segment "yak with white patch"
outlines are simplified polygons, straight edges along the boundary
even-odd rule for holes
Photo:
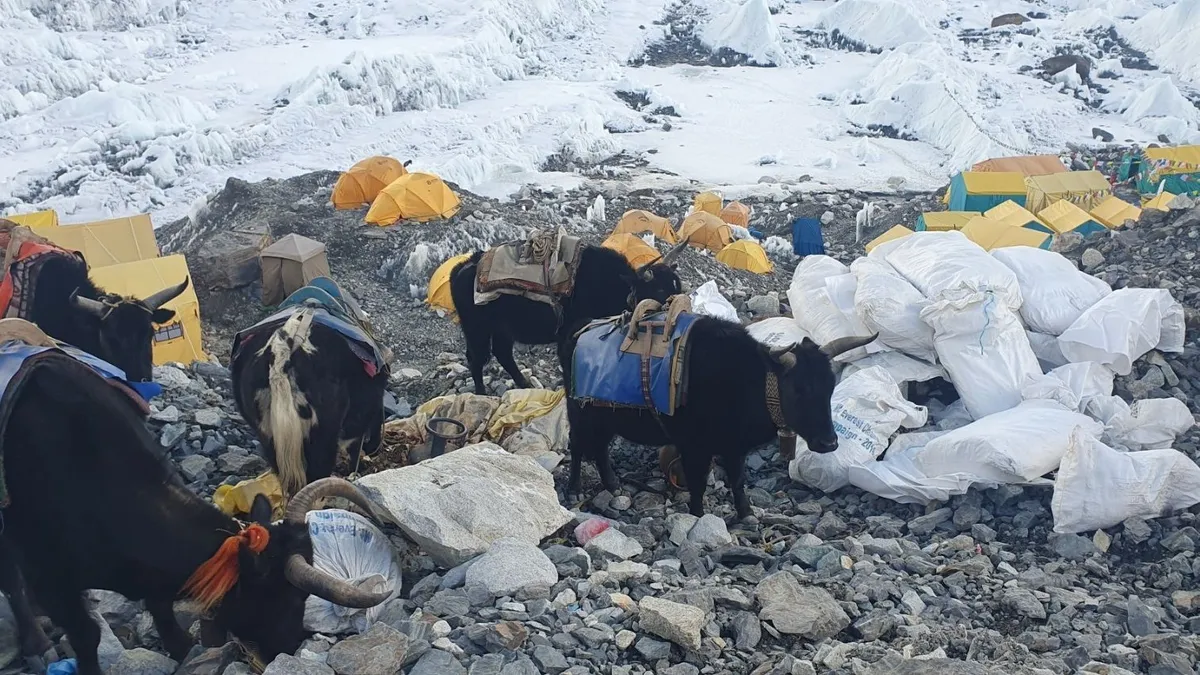
[[[106,589],[145,603],[165,647],[176,661],[184,660],[193,643],[172,613],[175,600],[195,600],[204,613],[206,634],[221,644],[229,631],[269,662],[278,654],[296,652],[305,636],[303,617],[306,598],[311,594],[345,607],[367,608],[387,600],[390,591],[367,592],[315,569],[305,513],[323,497],[340,495],[371,514],[370,502],[350,483],[334,478],[311,484],[292,498],[283,522],[271,523],[271,506],[261,494],[255,501],[250,523],[239,522],[172,480],[159,458],[159,448],[130,397],[68,356],[52,355],[27,363],[20,388],[6,399],[7,413],[3,430],[3,477],[9,496],[0,543],[0,588],[10,597],[24,654],[42,655],[51,645],[34,616],[34,600],[65,633],[76,656],[80,675],[102,675],[97,650],[102,633],[89,613],[87,589]]]
[[[597,318],[621,314],[643,299],[654,299],[661,302],[683,290],[672,262],[687,245],[684,241],[659,258],[634,269],[620,252],[600,246],[583,246],[579,252],[578,268],[571,294],[560,299],[558,314],[551,305],[518,295],[505,294],[483,305],[475,305],[475,289],[478,264],[484,252],[477,252],[453,269],[450,276],[451,294],[466,344],[466,353],[477,395],[486,394],[483,379],[484,368],[493,355],[513,380],[517,389],[529,388],[530,384],[513,357],[513,344],[554,344],[561,339],[561,329]]]
[[[388,375],[388,366],[374,363],[362,350],[370,347],[348,340],[346,336],[319,320],[317,313],[324,310],[305,307],[296,310],[280,326],[252,332],[235,345],[231,368],[235,402],[241,415],[256,431],[266,458],[279,476],[285,495],[293,495],[306,484],[331,475],[340,453],[347,453],[350,467],[356,467],[362,453],[372,454],[380,447],[384,417],[383,401]]]
[[[608,446],[615,435],[637,444],[676,447],[690,494],[689,509],[694,516],[704,515],[703,500],[712,460],[719,457],[727,474],[738,518],[745,518],[751,514],[744,488],[745,459],[750,451],[775,439],[780,432],[799,434],[813,452],[826,453],[836,450],[839,442],[832,423],[831,397],[836,381],[832,358],[873,341],[877,336],[841,338],[821,347],[808,338],[789,347],[771,349],[754,339],[743,326],[723,319],[701,315],[691,326],[686,364],[686,400],[670,415],[657,414],[655,410],[582,401],[573,394],[571,374],[580,325],[559,343],[559,356],[568,387],[569,446],[572,451],[567,494],[580,492],[582,459],[595,460],[604,489],[615,491],[620,484],[611,464]]]

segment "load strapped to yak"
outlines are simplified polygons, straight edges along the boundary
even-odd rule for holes
[[[496,299],[502,294],[519,295],[557,308],[561,297],[572,295],[582,243],[580,237],[568,236],[563,228],[556,230],[535,230],[527,239],[510,242],[494,247],[483,253],[477,265],[475,292],[475,305],[484,305]]]

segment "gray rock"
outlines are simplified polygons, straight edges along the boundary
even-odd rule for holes
[[[545,548],[544,553],[553,562],[561,577],[586,577],[592,572],[592,563],[590,555],[582,548],[565,546],[556,544]]]
[[[569,665],[564,655],[558,650],[552,647],[544,645],[535,646],[531,654],[534,661],[542,672],[556,675],[566,670]]]
[[[137,648],[125,651],[107,671],[108,675],[172,675],[176,670],[178,665],[175,661],[164,655],[142,648]]]
[[[231,642],[220,648],[214,648],[202,650],[194,649],[192,656],[187,659],[174,675],[223,675],[229,666],[242,657],[242,652],[236,643]]]
[[[1097,553],[1096,549],[1091,539],[1075,534],[1054,535],[1051,545],[1055,553],[1069,560],[1081,560]]]
[[[771,622],[780,633],[801,635],[811,640],[819,640],[834,636],[850,624],[850,619],[835,599],[822,589],[801,586],[792,573],[784,571],[775,573],[758,583],[756,595],[762,605],[759,615],[760,620]]]
[[[471,665],[468,671],[468,675],[501,675],[505,660],[503,654],[485,654],[473,663]]]
[[[608,560],[625,560],[640,555],[643,551],[642,546],[635,540],[629,537],[615,528],[611,527],[589,541],[584,549],[593,556]]]
[[[1083,270],[1090,273],[1103,266],[1105,262],[1105,258],[1101,252],[1094,248],[1089,248],[1084,250],[1081,259]]]
[[[182,417],[180,410],[174,405],[170,405],[159,411],[153,413],[148,417],[152,421],[167,424],[172,424],[180,421]]]
[[[918,536],[924,536],[930,534],[939,525],[951,519],[953,514],[952,510],[948,508],[941,508],[927,515],[916,517],[908,522],[908,528],[911,533]]]
[[[872,614],[859,619],[853,624],[853,628],[864,641],[872,641],[881,639],[890,634],[895,627],[896,623],[895,619],[889,615],[885,614]]]
[[[501,671],[501,675],[542,675],[544,671],[540,671],[528,657],[522,655],[512,662],[504,666]]]
[[[835,513],[831,511],[826,511],[821,518],[813,531],[816,536],[826,540],[835,539],[843,535],[847,530],[847,523]]]
[[[120,594],[105,590],[90,590],[89,594],[92,601],[93,609],[98,612],[110,626],[120,626],[133,623],[142,611],[138,604],[130,601]]]
[[[659,671],[660,675],[698,675],[700,671],[696,666],[686,662],[673,665]]]
[[[207,457],[200,455],[190,455],[179,461],[179,470],[187,482],[204,481],[216,468],[214,462]]]
[[[979,663],[949,659],[898,659],[894,660],[885,658],[877,662],[864,672],[868,675],[992,675],[985,666]]]
[[[747,309],[757,318],[774,317],[780,315],[780,301],[778,297],[773,295],[757,295],[750,298],[747,302]]]
[[[264,670],[263,675],[334,675],[334,671],[327,665],[310,660],[296,657],[285,654],[280,654]]]
[[[642,629],[694,651],[700,649],[701,630],[707,622],[705,612],[696,607],[646,595],[639,603],[639,613]]]
[[[645,660],[653,662],[662,659],[669,658],[671,651],[670,643],[664,642],[647,637],[642,637],[635,645],[635,649]]]
[[[437,591],[428,602],[424,603],[424,610],[436,616],[449,617],[466,615],[470,611],[471,603],[466,591],[459,589],[450,589],[442,591]]]
[[[535,545],[571,520],[572,513],[560,506],[552,475],[531,458],[511,454],[493,443],[479,443],[412,465],[363,476],[357,483],[423,551],[444,567],[453,567],[487,550],[493,541],[512,536]]]
[[[708,548],[717,548],[731,544],[733,540],[723,519],[713,514],[705,514],[696,522],[687,535],[688,540]]]
[[[340,641],[329,650],[326,663],[339,675],[372,675],[376,673],[394,673],[400,670],[405,659],[408,643],[408,637],[391,626],[376,622],[364,633]]]
[[[1042,620],[1046,619],[1047,615],[1045,608],[1035,595],[1028,589],[1017,587],[1012,588],[1006,588],[1000,598],[1000,602],[1003,606],[1021,616],[1032,619]]]
[[[224,415],[217,407],[198,410],[194,413],[194,419],[196,423],[205,428],[217,428],[223,425]]]
[[[907,613],[913,616],[919,616],[925,610],[926,605],[918,593],[910,589],[905,591],[902,596],[900,603]]]
[[[187,433],[187,424],[180,422],[165,425],[162,429],[160,436],[160,444],[166,448],[173,448]]]
[[[1154,635],[1158,632],[1155,624],[1156,620],[1153,611],[1137,595],[1128,597],[1126,605],[1127,617],[1127,626],[1130,634],[1139,637]]]
[[[243,450],[236,450],[232,449],[220,455],[216,462],[218,469],[223,472],[239,476],[254,474],[267,468],[267,464],[260,456],[249,453]]]
[[[554,564],[536,545],[520,539],[507,538],[494,541],[487,552],[480,556],[466,571],[466,582],[468,586],[475,585],[482,586],[494,597],[506,596],[539,597],[549,596],[550,587],[558,582],[559,576]]]
[[[458,661],[455,657],[447,652],[435,649],[426,653],[416,664],[409,673],[409,675],[467,675],[467,670]]]
[[[749,612],[741,611],[734,614],[731,623],[735,638],[736,647],[740,650],[747,651],[753,651],[760,641],[762,636],[761,623],[757,616]]]
[[[689,513],[672,513],[666,517],[666,527],[669,533],[670,541],[677,546],[683,544],[687,539],[689,532],[699,520],[699,518]]]
[[[1123,527],[1123,535],[1129,542],[1134,544],[1141,543],[1148,540],[1152,535],[1152,531],[1150,526],[1144,519],[1137,517],[1124,520]]]

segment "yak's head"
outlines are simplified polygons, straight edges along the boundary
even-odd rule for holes
[[[641,300],[652,299],[664,304],[671,296],[683,293],[681,281],[677,273],[674,261],[686,246],[688,242],[681,242],[660,257],[642,265],[635,270],[630,297],[630,308],[635,307]]]
[[[832,422],[831,397],[837,381],[832,360],[839,355],[870,343],[876,339],[877,334],[864,337],[848,337],[836,339],[823,346],[806,337],[800,343],[769,350],[778,380],[781,410],[788,427],[805,440],[810,450],[820,453],[832,452],[838,448],[838,438]]]
[[[284,520],[275,524],[270,523],[271,507],[264,495],[256,496],[250,518],[270,534],[265,547],[258,554],[243,544],[237,551],[236,584],[219,596],[216,613],[205,632],[214,630],[222,638],[227,630],[253,650],[268,664],[280,653],[294,654],[307,634],[303,625],[305,603],[310,594],[346,608],[369,608],[385,602],[392,594],[392,590],[369,591],[328,575],[312,566],[312,545],[304,515],[322,498],[332,496],[343,497],[371,514],[369,502],[356,487],[343,479],[330,477],[308,484],[289,501]],[[192,594],[202,605],[213,599],[202,594]]]
[[[188,278],[179,284],[162,290],[143,300],[108,294],[97,300],[79,296],[77,292],[70,297],[72,308],[94,318],[98,323],[98,335],[95,340],[99,348],[96,356],[124,370],[127,380],[135,382],[152,380],[154,324],[166,324],[175,317],[175,312],[161,306],[181,295],[190,283]]]

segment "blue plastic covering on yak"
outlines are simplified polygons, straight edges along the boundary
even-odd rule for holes
[[[812,255],[824,255],[825,247],[821,223],[818,219],[810,218],[797,218],[792,224],[793,246],[794,253],[799,256]]]
[[[127,380],[123,370],[88,353],[60,342],[57,347],[37,346],[14,340],[10,340],[0,345],[0,393],[6,391],[13,378],[28,358],[47,351],[55,351],[65,354],[86,365],[93,371],[109,380],[114,380],[138,394],[146,402],[163,391],[161,385],[153,382],[131,382]]]
[[[385,359],[375,340],[354,321],[332,314],[324,305],[319,303],[321,294],[332,300],[323,290],[305,287],[288,297],[289,301],[306,288],[318,292],[306,294],[306,298],[274,313],[250,327],[238,332],[234,337],[232,358],[236,358],[242,342],[262,329],[269,327],[273,328],[283,323],[295,313],[301,309],[307,308],[313,311],[313,322],[331,328],[347,338],[347,344],[367,367],[368,374],[372,377],[384,367]]]
[[[628,323],[601,320],[592,323],[579,335],[572,358],[571,396],[576,399],[622,407],[649,409],[642,385],[642,354],[622,352],[620,348],[627,335]],[[691,313],[681,313],[676,320],[666,356],[662,358],[650,357],[650,397],[654,408],[659,414],[672,415],[671,396],[672,367],[681,341],[699,315]],[[645,316],[645,321],[662,321],[666,312],[658,312]]]

